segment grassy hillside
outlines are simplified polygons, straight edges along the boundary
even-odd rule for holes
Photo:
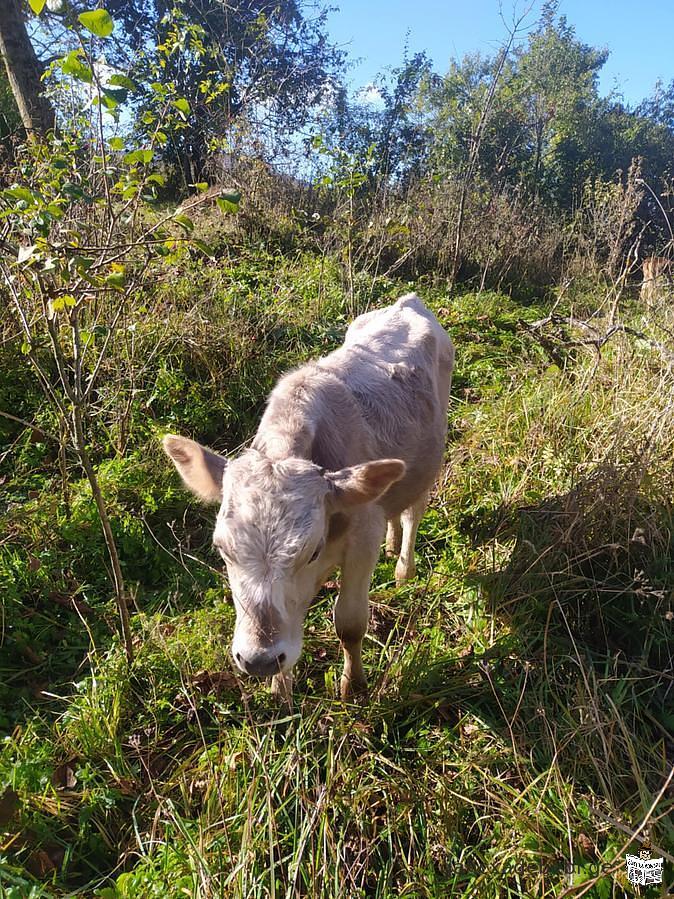
[[[452,293],[431,284],[357,281],[353,309],[347,309],[337,266],[328,258],[276,255],[252,248],[217,263],[184,263],[148,291],[143,323],[121,334],[99,387],[94,452],[134,604],[135,663],[129,671],[112,631],[115,615],[104,547],[88,486],[67,459],[73,483],[64,491],[51,418],[29,376],[15,340],[0,347],[0,408],[39,426],[41,433],[0,417],[0,584],[1,592],[0,723],[7,734],[0,755],[0,895],[8,897],[388,897],[623,896],[625,852],[647,828],[657,856],[667,851],[666,880],[674,882],[673,704],[674,474],[674,379],[667,356],[636,302],[624,300],[620,329],[600,348],[583,344],[588,330],[547,316],[554,298]],[[382,558],[373,578],[370,630],[364,646],[372,693],[363,705],[346,705],[335,699],[341,658],[329,617],[337,586],[327,585],[309,615],[292,714],[275,708],[266,686],[237,676],[227,654],[234,615],[209,534],[214,511],[201,508],[184,492],[158,445],[163,430],[179,431],[228,452],[249,438],[274,378],[289,366],[338,345],[352,312],[388,302],[413,287],[428,301],[458,346],[446,465],[418,539],[418,574],[412,585],[395,589],[392,563]],[[600,291],[562,297],[555,314],[585,319],[603,304]],[[601,313],[592,326],[606,333]]]

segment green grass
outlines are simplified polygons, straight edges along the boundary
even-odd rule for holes
[[[671,788],[657,799],[672,768],[673,433],[670,427],[674,380],[660,356],[636,338],[619,334],[598,356],[577,347],[561,348],[567,363],[559,369],[521,323],[543,317],[547,304],[492,294],[450,296],[436,287],[416,285],[452,334],[458,351],[445,471],[419,533],[417,580],[396,590],[391,562],[383,559],[375,572],[365,658],[371,689],[367,704],[346,705],[335,699],[341,656],[329,619],[335,590],[325,589],[308,618],[292,713],[275,707],[266,687],[237,677],[227,656],[233,616],[209,543],[210,512],[185,496],[156,447],[160,431],[172,428],[226,448],[249,436],[271,383],[285,367],[337,345],[347,322],[337,268],[330,261],[252,254],[209,268],[184,273],[148,299],[131,358],[128,344],[117,346],[103,385],[93,447],[136,606],[133,621],[138,657],[130,671],[110,630],[114,617],[103,547],[91,499],[74,466],[68,513],[51,447],[8,425],[4,444],[17,442],[7,466],[0,555],[3,613],[0,712],[7,734],[0,755],[0,895],[134,897],[513,897],[562,895],[619,896],[626,886],[623,855],[648,812],[651,842],[674,855]],[[411,285],[371,285],[361,280],[357,304],[386,302]],[[14,389],[22,416],[50,425],[37,393]],[[123,452],[115,444],[133,366],[137,366]],[[24,378],[19,354],[3,360],[8,385]],[[81,618],[69,603],[73,595],[87,606]],[[631,321],[640,314],[627,303],[623,313]]]

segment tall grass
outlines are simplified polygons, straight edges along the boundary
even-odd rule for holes
[[[103,435],[98,448],[120,535],[127,534],[128,578],[137,582],[136,661],[130,673],[103,626],[108,602],[103,578],[84,564],[99,538],[85,523],[86,495],[78,496],[68,519],[49,479],[38,497],[3,513],[12,530],[0,550],[11,595],[4,641],[14,652],[10,676],[23,687],[22,699],[4,697],[14,727],[0,755],[0,889],[6,896],[195,897],[431,897],[620,896],[627,887],[622,856],[647,832],[672,882],[672,659],[674,379],[664,356],[633,334],[617,335],[599,354],[576,345],[560,346],[561,367],[523,323],[542,317],[546,306],[493,294],[445,296],[439,289],[419,286],[455,339],[458,355],[446,467],[420,532],[416,582],[396,590],[391,563],[383,558],[375,573],[365,659],[371,687],[367,703],[346,706],[335,698],[340,653],[329,619],[335,588],[325,588],[309,616],[292,713],[276,708],[265,686],[239,679],[227,657],[233,614],[208,549],[208,513],[196,509],[157,459],[156,432],[169,423],[198,438],[225,443],[217,418],[227,416],[231,445],[247,437],[269,384],[287,364],[333,347],[346,323],[336,269],[306,258],[202,274],[202,293],[180,283],[167,337],[134,400],[129,450],[116,456]],[[38,595],[52,583],[66,559],[71,581],[92,606],[88,636],[58,644],[58,631],[83,630],[74,610],[47,611]],[[32,676],[14,638],[19,627],[31,638],[34,618],[41,622],[40,659]],[[385,302],[408,287],[391,283],[374,294],[362,281],[358,303]],[[156,341],[159,323],[153,316],[139,340]],[[17,497],[31,469],[26,464],[15,473]],[[68,647],[74,658],[59,665],[52,660]],[[30,571],[30,556],[43,558],[40,569]],[[641,316],[627,304],[626,321]]]

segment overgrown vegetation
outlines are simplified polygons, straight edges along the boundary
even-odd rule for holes
[[[335,93],[334,116],[310,142],[320,173],[291,179],[251,152],[252,111],[239,102],[251,77],[262,101],[271,83],[250,66],[228,100],[224,47],[210,46],[209,18],[221,9],[183,4],[171,10],[147,9],[143,71],[165,53],[183,79],[197,68],[193,85],[122,74],[125,39],[109,53],[119,79],[105,81],[99,58],[113,24],[74,5],[54,33],[68,53],[49,75],[61,133],[4,146],[0,286],[0,591],[0,895],[8,897],[435,897],[622,896],[629,890],[623,858],[647,837],[665,861],[665,884],[641,895],[661,895],[673,885],[674,672],[673,316],[667,288],[640,302],[632,274],[643,248],[664,246],[667,217],[666,164],[644,147],[644,132],[661,148],[673,139],[666,103],[629,111],[599,101],[595,79],[603,55],[581,44],[548,3],[537,31],[496,60],[467,60],[438,80],[419,55],[399,70],[378,114]],[[329,618],[338,583],[328,583],[310,613],[292,712],[278,709],[265,686],[239,677],[228,658],[233,615],[220,565],[210,545],[213,514],[186,495],[158,445],[163,431],[179,431],[229,453],[250,438],[272,383],[286,368],[338,346],[352,316],[414,288],[429,303],[458,346],[446,464],[419,536],[417,578],[396,589],[391,562],[383,558],[375,572],[365,657],[372,692],[364,705],[338,702],[339,647]],[[271,72],[283,28],[320,56],[323,19],[302,30],[302,9],[279,6],[268,29],[256,4],[240,4],[231,53],[249,52]],[[224,124],[240,139],[224,184],[196,183],[187,201],[176,186],[208,176],[187,166],[223,162],[208,141]],[[327,52],[314,83],[288,82],[306,124],[323,77],[339,57]],[[624,163],[609,158],[597,122],[618,122]],[[121,91],[141,118],[125,133]],[[122,26],[139,10],[123,2],[110,7]],[[206,121],[193,98],[216,92]],[[129,609],[127,640],[118,625],[120,606]],[[183,33],[174,29],[179,15],[193,22]]]
[[[367,662],[374,684],[367,708],[345,707],[334,698],[339,653],[329,617],[330,587],[311,615],[293,715],[277,714],[265,688],[239,681],[228,661],[227,638],[233,619],[209,543],[209,517],[184,495],[156,450],[159,430],[178,422],[182,430],[231,448],[249,431],[272,379],[289,364],[335,345],[346,322],[337,268],[308,258],[268,260],[263,274],[255,256],[229,270],[187,271],[178,285],[200,279],[202,294],[192,309],[178,309],[136,391],[126,453],[111,456],[103,429],[96,443],[100,476],[137,611],[133,618],[137,658],[129,671],[105,624],[113,611],[94,505],[83,481],[73,481],[68,515],[48,442],[15,428],[3,543],[5,725],[11,733],[2,752],[4,826],[7,831],[5,889],[24,895],[32,876],[53,881],[55,892],[107,886],[101,895],[379,895],[540,895],[560,892],[572,862],[575,884],[617,864],[621,871],[598,882],[595,895],[608,895],[622,877],[622,846],[642,823],[671,768],[671,620],[672,616],[671,373],[656,351],[631,336],[617,335],[600,357],[571,349],[562,370],[551,362],[525,325],[542,317],[544,307],[495,294],[455,294],[425,286],[424,292],[460,347],[447,467],[420,539],[421,571],[414,586],[395,591],[389,561],[376,570]],[[672,852],[671,796],[664,792],[648,820],[653,843]],[[148,322],[137,340],[154,344],[156,323]],[[389,284],[381,302],[408,286]],[[228,367],[218,361],[234,341]],[[18,412],[33,417],[29,396]],[[244,325],[232,336],[232,312]]]

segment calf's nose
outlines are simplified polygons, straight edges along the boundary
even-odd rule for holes
[[[248,674],[257,677],[269,677],[280,672],[286,659],[285,653],[279,652],[273,648],[272,649],[256,651],[246,655],[240,652],[234,652],[235,659],[240,668]]]

